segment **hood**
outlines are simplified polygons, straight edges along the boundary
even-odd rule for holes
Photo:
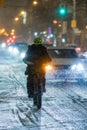
[[[52,59],[52,64],[55,65],[68,65],[76,64],[81,61],[79,60],[81,59],[75,58],[71,58],[73,59],[67,58],[61,58],[57,59],[59,58],[56,58]]]

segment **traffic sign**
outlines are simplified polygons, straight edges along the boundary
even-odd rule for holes
[[[77,24],[76,20],[72,20],[71,22],[71,26],[72,28],[76,28]]]

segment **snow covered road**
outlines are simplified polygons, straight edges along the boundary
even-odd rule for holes
[[[46,86],[47,90],[46,92],[43,96],[43,102],[42,109],[38,111],[33,108],[33,106],[32,99],[28,99],[27,97],[26,88],[26,76],[24,75],[24,71],[26,66],[22,63],[18,63],[14,64],[13,63],[11,64],[1,64],[0,67],[0,130],[87,130],[87,85],[81,85],[72,82],[66,83],[55,82],[55,80],[49,81],[48,80]]]

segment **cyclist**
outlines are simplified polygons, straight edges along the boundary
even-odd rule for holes
[[[51,62],[51,59],[48,54],[46,47],[45,48],[42,44],[42,39],[39,37],[38,37],[34,39],[34,43],[33,44],[28,46],[28,50],[27,50],[25,58],[23,60],[26,65],[27,63],[27,69],[26,67],[25,75],[29,75],[27,77],[27,89],[28,97],[31,98],[33,97],[34,90],[33,81],[33,74],[35,71],[36,70],[40,70],[40,69],[42,65],[43,64],[49,62]],[[43,78],[43,92],[47,91],[46,90],[45,87],[45,71],[42,71],[41,69],[41,73]]]

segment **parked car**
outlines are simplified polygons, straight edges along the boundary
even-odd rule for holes
[[[48,49],[48,52],[51,58],[52,58],[53,72],[52,72],[55,76],[55,78],[74,79],[79,81],[80,82],[85,81],[85,77],[86,78],[84,65],[80,58],[79,57],[75,49],[71,47],[72,48],[62,47],[57,48],[53,47],[46,48]]]

